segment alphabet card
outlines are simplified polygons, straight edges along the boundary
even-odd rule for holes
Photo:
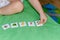
[[[43,26],[43,24],[38,23],[41,21],[35,21],[37,27],[38,26]]]
[[[11,27],[10,26],[9,24],[6,24],[1,27],[5,30]]]
[[[19,23],[20,27],[22,27],[27,26],[26,22],[21,22]]]
[[[11,23],[11,28],[17,28],[18,27],[18,23],[16,21],[15,23]]]
[[[35,23],[33,22],[28,22],[28,26],[35,26]]]

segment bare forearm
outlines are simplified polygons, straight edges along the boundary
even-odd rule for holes
[[[37,11],[41,14],[43,14],[44,13],[40,3],[39,0],[29,0],[29,1]]]

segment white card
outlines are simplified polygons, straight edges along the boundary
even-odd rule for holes
[[[21,22],[19,23],[20,27],[22,27],[27,26],[26,22]]]
[[[28,26],[35,26],[34,22],[28,22]]]
[[[17,28],[18,27],[18,23],[17,22],[15,23],[11,23],[11,28]]]
[[[43,24],[38,23],[41,21],[35,21],[37,27],[38,26],[43,26]]]
[[[5,30],[11,27],[10,26],[9,24],[6,24],[1,27]]]

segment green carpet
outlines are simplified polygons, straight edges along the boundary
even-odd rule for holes
[[[7,24],[11,25],[9,24],[13,23],[17,22],[17,23],[25,21],[26,22],[33,22],[37,20],[39,20],[39,14],[33,9],[29,3],[30,2],[24,1],[24,7],[25,7],[23,11],[23,12],[17,14],[6,16],[4,16],[0,15],[0,40],[60,40],[60,26],[59,28],[60,25],[58,24],[54,21],[47,15],[48,19],[46,24],[45,24],[41,27],[36,27],[38,26],[32,27],[34,26],[30,27],[28,26],[24,27],[12,28],[6,29],[8,30],[3,30],[2,25]]]

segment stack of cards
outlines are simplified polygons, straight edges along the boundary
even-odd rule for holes
[[[39,27],[44,25],[39,23],[41,21],[34,21],[36,22],[31,22],[25,23],[27,22],[21,22],[17,23],[17,22],[9,24],[11,25],[7,24],[3,25],[2,28],[5,30],[9,28],[16,28],[20,26],[20,27],[24,27],[28,26],[29,27],[35,27],[35,26]]]

